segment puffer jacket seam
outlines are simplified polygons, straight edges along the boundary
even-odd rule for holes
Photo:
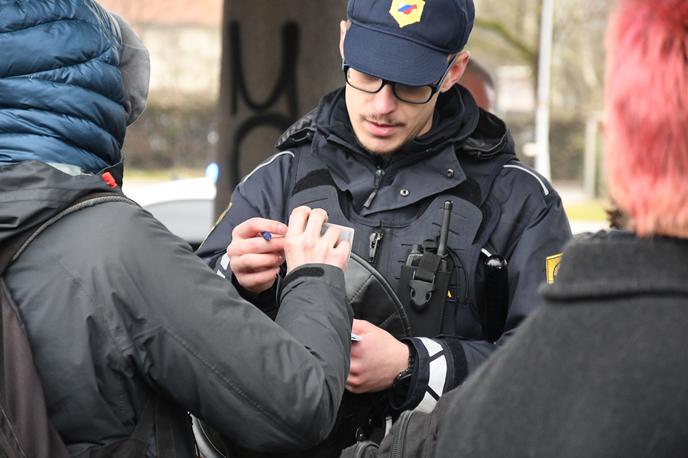
[[[15,75],[10,75],[0,78],[1,79],[15,79],[30,78],[34,80],[44,81],[56,85],[63,85],[76,87],[101,95],[100,93],[86,87],[75,84],[63,83],[57,81],[41,78],[42,75],[64,69],[68,69],[88,64],[93,61],[97,61],[105,65],[118,69],[117,66],[107,61],[102,59],[103,56],[112,51],[112,49],[110,48],[84,61],[77,62],[69,65],[60,66],[51,68],[43,69],[30,73]]]
[[[74,148],[88,155],[94,155],[98,158],[103,159],[100,155],[94,152],[76,144],[68,139],[68,138],[57,135],[50,135],[41,133],[29,132],[22,132],[5,133],[0,133],[0,137],[10,138],[15,137],[25,138],[26,137],[43,137],[57,140]],[[112,138],[120,148],[123,146],[113,135],[96,124],[90,121],[76,117],[70,117],[73,119],[80,120],[87,122],[96,127],[99,131],[106,132],[108,136]],[[67,115],[58,114],[67,118],[71,118]]]
[[[35,72],[18,75],[11,75],[0,78],[1,79],[18,79],[29,78],[50,84],[56,86],[65,86],[74,87],[96,94],[114,102],[110,97],[106,95],[87,87],[76,84],[65,83],[61,82],[42,78],[42,77],[38,75],[45,74],[59,70],[67,69],[84,65],[95,60],[97,60],[103,64],[114,68],[118,68],[117,66],[104,60],[99,60],[102,56],[112,51],[109,47],[108,49],[86,60],[68,65],[45,69],[40,70]]]
[[[62,22],[78,22],[86,24],[92,27],[96,25],[93,22],[78,18],[58,17],[56,18],[41,22],[38,22],[27,26],[23,26],[19,28],[11,30],[4,31],[0,31],[0,35],[3,35],[12,33],[16,33],[24,31],[29,30],[46,25]]]
[[[42,110],[36,109],[18,109],[12,108],[9,110],[16,110],[35,113],[42,113],[46,112],[50,113],[54,113],[58,115],[71,121],[75,121],[76,120],[85,122],[90,124],[94,126],[99,130],[108,133],[108,135],[114,138],[108,131],[91,120],[89,119],[78,116],[75,116],[55,111]],[[25,135],[29,134],[39,136],[52,137],[54,136],[48,135],[36,134],[32,132],[29,132],[17,130],[17,131],[5,133],[0,133],[0,135],[6,136],[17,135]]]

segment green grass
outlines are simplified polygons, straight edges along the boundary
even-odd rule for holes
[[[183,178],[190,178],[201,177],[205,174],[202,168],[185,168],[163,169],[147,169],[125,168],[124,178],[125,182],[128,179],[144,182],[148,181],[153,182],[160,182]]]
[[[566,213],[570,220],[591,221],[604,221],[608,218],[605,210],[608,206],[607,200],[590,200],[592,201],[579,202],[571,204],[565,205]]]

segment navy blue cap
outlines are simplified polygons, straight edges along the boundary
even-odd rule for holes
[[[351,24],[344,41],[344,58],[348,65],[362,72],[399,83],[417,86],[435,83],[441,78],[448,66],[448,55],[460,52],[465,45],[472,29],[475,15],[473,0],[348,0],[347,14]]]

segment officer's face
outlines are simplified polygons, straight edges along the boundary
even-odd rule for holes
[[[394,94],[390,85],[385,85],[379,92],[372,94],[364,92],[347,85],[346,89],[346,103],[351,124],[360,143],[367,150],[373,153],[386,155],[392,153],[411,140],[428,132],[432,125],[432,118],[437,99],[436,93],[428,103],[418,105],[401,101]]]
[[[428,132],[432,128],[433,115],[439,94],[448,90],[456,83],[463,73],[470,57],[465,52],[460,54],[448,71],[439,91],[425,104],[414,104],[403,101],[396,97],[390,84],[385,84],[377,93],[369,93],[355,88],[348,84],[346,85],[345,96],[348,113],[353,129],[361,145],[370,152],[384,155],[391,154],[410,141]],[[343,56],[343,43],[348,26],[347,22],[342,21],[340,32],[340,51]]]

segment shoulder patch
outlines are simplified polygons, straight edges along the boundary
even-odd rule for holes
[[[558,269],[562,258],[562,253],[558,253],[560,254],[553,255],[546,258],[546,275],[547,283],[550,284],[554,283],[556,277],[558,273]]]

